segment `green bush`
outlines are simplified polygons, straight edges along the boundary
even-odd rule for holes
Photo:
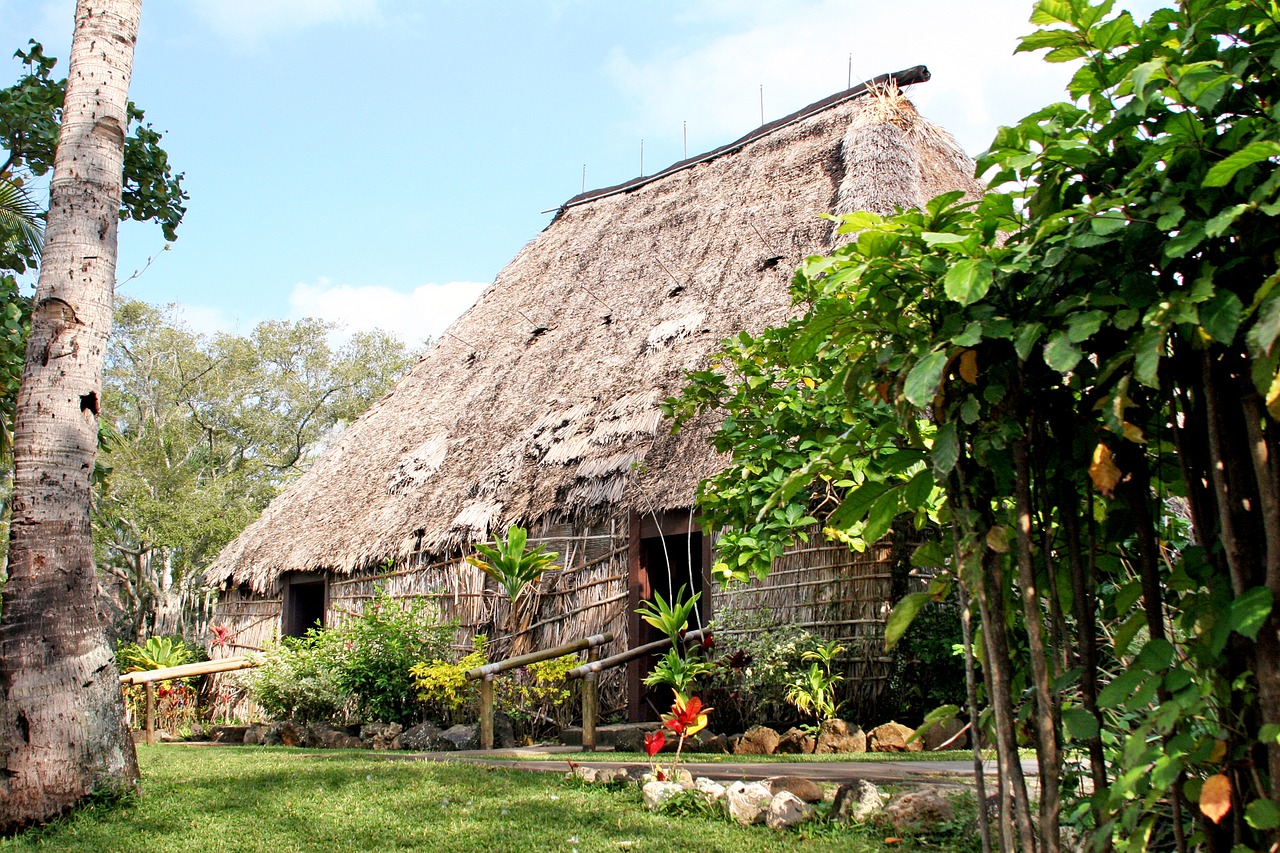
[[[769,612],[761,610],[746,610],[729,605],[720,609],[710,628],[715,639],[718,667],[706,696],[706,702],[717,709],[717,728],[726,731],[742,731],[755,724],[767,721],[798,720],[795,708],[786,702],[787,693],[800,677],[810,670],[804,659],[805,653],[817,650],[822,644],[819,637],[806,629],[777,622]]]
[[[280,643],[267,648],[263,663],[246,677],[250,696],[272,720],[290,719],[302,722],[335,722],[345,717],[350,697],[339,682],[337,656],[333,635],[313,631],[303,638],[286,638]]]
[[[273,719],[292,719],[302,722],[375,721],[411,724],[422,720],[424,710],[410,671],[416,662],[445,657],[457,625],[440,622],[437,608],[428,599],[395,599],[379,589],[362,613],[330,631],[310,631],[305,638],[289,638],[268,649],[265,662],[247,679],[251,698]]]
[[[456,623],[441,622],[438,609],[433,602],[422,598],[396,599],[379,589],[362,613],[331,632],[337,645],[337,679],[340,687],[355,700],[357,714],[362,721],[413,723],[421,720],[423,710],[410,670],[416,663],[446,657],[456,631]]]

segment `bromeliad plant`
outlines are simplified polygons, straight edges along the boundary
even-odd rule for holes
[[[513,524],[509,527],[505,540],[498,540],[492,545],[478,544],[474,546],[479,556],[473,555],[466,557],[467,562],[483,571],[496,581],[509,601],[513,603],[526,586],[546,571],[558,568],[554,563],[559,554],[555,552],[546,552],[544,545],[532,550],[527,549],[528,530]]]

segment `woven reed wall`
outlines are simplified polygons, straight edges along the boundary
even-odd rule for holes
[[[841,659],[848,700],[854,706],[865,706],[879,699],[889,679],[891,658],[884,650],[884,623],[892,607],[893,546],[887,539],[858,554],[838,542],[827,541],[818,530],[813,530],[808,544],[798,544],[776,560],[769,576],[763,581],[712,590],[714,610],[730,605],[740,610],[765,612],[774,622],[802,627],[846,647]]]

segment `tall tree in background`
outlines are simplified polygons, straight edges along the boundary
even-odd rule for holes
[[[132,790],[137,778],[136,755],[125,724],[117,674],[99,605],[89,516],[91,480],[97,443],[102,362],[111,325],[127,113],[127,94],[142,0],[80,0],[77,5],[69,74],[53,177],[44,251],[17,410],[14,446],[15,475],[9,571],[0,619],[0,834],[65,812],[93,794]]]
[[[121,636],[141,641],[148,635],[180,634],[198,642],[208,613],[209,593],[203,582],[203,569],[324,446],[334,433],[362,413],[405,372],[415,357],[402,342],[382,332],[358,333],[336,348],[327,341],[333,326],[313,319],[263,322],[246,336],[223,333],[210,337],[195,334],[167,311],[130,299],[118,305],[104,373],[102,477],[95,497],[93,519],[99,566],[118,606],[116,628]]]

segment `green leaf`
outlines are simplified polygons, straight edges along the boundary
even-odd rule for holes
[[[862,532],[863,537],[868,543],[878,541],[888,532],[899,509],[899,495],[897,489],[889,489],[873,505],[868,513],[866,524]]]
[[[914,474],[904,490],[904,499],[906,506],[910,509],[916,509],[922,507],[931,495],[935,481],[933,473],[930,469],[926,468]]]
[[[991,286],[994,266],[990,261],[984,258],[965,258],[953,263],[944,278],[944,288],[947,296],[962,305],[968,305],[983,298]]]
[[[1070,338],[1067,332],[1059,331],[1051,335],[1044,348],[1044,360],[1052,369],[1062,372],[1067,372],[1075,368],[1083,356],[1082,351]]]
[[[1248,209],[1249,205],[1241,203],[1227,208],[1208,220],[1205,224],[1205,234],[1210,237],[1218,237],[1225,233],[1230,226]]]
[[[1231,603],[1228,610],[1227,619],[1230,628],[1251,640],[1256,640],[1259,631],[1271,612],[1273,601],[1272,593],[1265,587],[1255,587],[1235,598]]]
[[[951,233],[931,232],[923,232],[920,237],[928,246],[962,243],[969,239],[970,235],[964,235]]]
[[[954,467],[959,458],[960,448],[956,426],[952,421],[940,426],[935,436],[933,446],[933,466],[935,474],[939,477],[946,477]]]
[[[1125,672],[1108,684],[1099,692],[1097,702],[1100,708],[1114,708],[1127,701],[1150,675],[1142,670],[1135,669]]]
[[[1082,741],[1096,737],[1099,732],[1099,727],[1095,716],[1084,708],[1078,706],[1062,708],[1062,719],[1067,732],[1072,739]]]
[[[1199,307],[1200,325],[1213,339],[1223,344],[1231,344],[1235,337],[1243,316],[1243,303],[1232,291],[1219,290],[1213,297]]]
[[[1256,141],[1233,153],[1213,166],[1207,173],[1202,182],[1202,187],[1222,187],[1231,181],[1240,170],[1272,157],[1280,156],[1280,143],[1269,141]]]
[[[919,612],[931,599],[931,595],[927,592],[916,592],[905,595],[895,606],[886,621],[885,630],[885,640],[886,650],[891,651],[903,636]]]
[[[934,351],[922,358],[912,369],[906,378],[904,385],[904,394],[909,402],[918,407],[923,408],[931,404],[936,395],[943,372],[948,362],[948,354],[944,351]]]
[[[1020,327],[1016,335],[1014,345],[1016,354],[1021,361],[1027,360],[1033,347],[1045,330],[1044,323],[1034,322]]]
[[[1269,354],[1277,338],[1280,334],[1280,294],[1271,294],[1259,307],[1257,313],[1257,319],[1246,335],[1246,341],[1249,345],[1251,352],[1256,356]]]
[[[1247,804],[1245,812],[1245,819],[1249,826],[1258,830],[1268,830],[1280,828],[1280,810],[1271,799],[1259,799]]]
[[[1097,234],[1104,236],[1111,235],[1123,230],[1129,224],[1120,211],[1113,211],[1093,217],[1089,223],[1092,230]]]

